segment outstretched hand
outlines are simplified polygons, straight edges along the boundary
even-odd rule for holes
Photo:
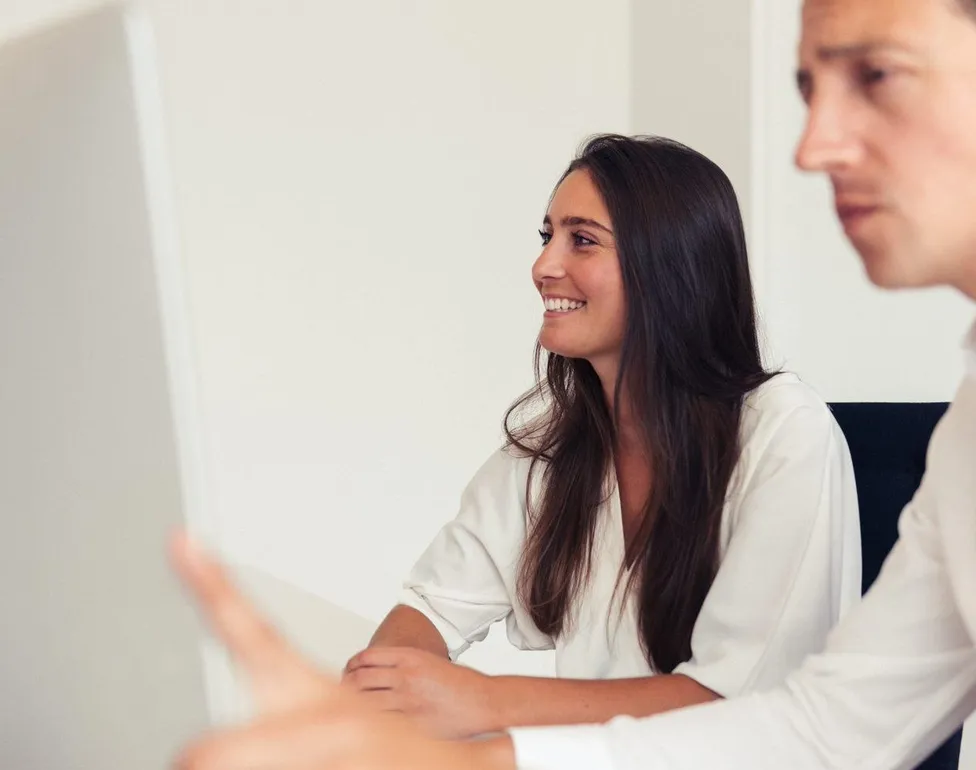
[[[464,767],[470,770],[514,770],[514,755],[507,740],[469,744],[436,741],[420,732],[404,717],[378,710],[365,698],[320,671],[292,648],[237,589],[220,563],[182,536],[175,538],[171,550],[172,562],[217,636],[223,642],[252,687],[258,717],[252,724],[211,735],[189,748],[175,764],[181,770],[445,770]]]

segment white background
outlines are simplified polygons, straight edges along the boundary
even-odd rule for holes
[[[538,248],[537,229],[553,184],[585,135],[599,131],[654,132],[687,141],[723,164],[739,190],[750,228],[757,284],[774,360],[794,368],[829,400],[947,400],[961,368],[957,345],[973,311],[946,292],[884,297],[869,287],[832,217],[826,184],[797,174],[789,163],[803,115],[791,85],[799,0],[715,0],[711,5],[678,0],[505,0],[485,4],[452,0],[147,0],[157,30],[170,144],[199,361],[212,485],[222,547],[236,559],[349,613],[349,624],[378,621],[392,603],[401,576],[454,508],[466,480],[500,440],[503,409],[531,382],[531,353],[540,311],[528,275]],[[0,36],[78,4],[71,0],[0,0]],[[489,670],[547,671],[547,656],[514,656],[498,638],[469,660]]]

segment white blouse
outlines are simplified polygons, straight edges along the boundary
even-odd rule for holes
[[[511,731],[519,770],[818,770],[857,770],[916,767],[976,710],[976,393],[976,324],[966,347],[967,373],[952,404],[932,436],[927,455],[925,477],[899,520],[899,538],[870,591],[831,633],[824,651],[811,657],[779,687],[743,698],[675,711],[645,720],[619,717],[605,725],[517,729]]]
[[[853,470],[845,439],[825,403],[793,374],[780,374],[747,396],[741,422],[741,456],[731,479],[722,521],[719,570],[693,629],[691,659],[675,669],[725,697],[778,684],[809,653],[822,648],[828,631],[860,596],[861,571],[859,519]],[[443,528],[418,561],[405,583],[400,602],[421,611],[441,633],[453,658],[487,635],[490,625],[505,620],[510,643],[523,650],[554,649],[559,677],[594,679],[648,676],[653,674],[640,645],[636,609],[632,600],[613,601],[625,551],[619,497],[615,490],[604,505],[595,535],[591,577],[579,593],[569,629],[555,639],[539,631],[517,596],[517,564],[526,535],[526,486],[530,460],[501,449],[490,457],[465,489],[457,517]]]

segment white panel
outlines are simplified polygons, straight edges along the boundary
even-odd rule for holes
[[[173,419],[191,414],[173,403],[192,389],[176,375],[172,391],[167,359],[181,324],[164,324],[161,314],[178,308],[178,298],[159,290],[157,267],[171,279],[177,274],[155,260],[160,240],[147,211],[147,187],[122,14],[110,9],[0,48],[0,351],[0,510],[5,524],[0,557],[0,615],[4,620],[0,678],[0,766],[25,770],[155,770],[166,765],[180,744],[206,724],[207,714],[198,627],[164,560],[166,539],[191,507],[180,450],[190,445],[191,423],[178,435]]]

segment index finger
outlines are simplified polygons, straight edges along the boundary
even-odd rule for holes
[[[287,662],[293,655],[288,645],[235,586],[219,561],[194,544],[186,535],[181,533],[174,538],[171,547],[171,557],[177,571],[194,596],[209,624],[237,661],[252,672]]]

